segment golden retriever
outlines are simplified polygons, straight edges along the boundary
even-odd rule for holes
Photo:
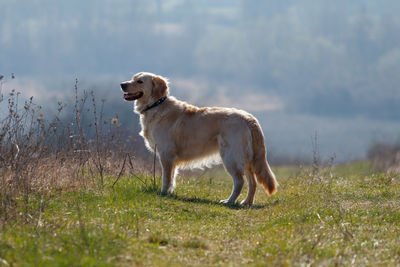
[[[162,167],[162,193],[173,193],[175,186],[175,179],[178,168],[208,165],[217,156],[223,163],[226,170],[231,176],[233,180],[233,187],[232,192],[228,199],[221,200],[221,203],[234,204],[240,194],[244,183],[243,174],[247,177],[248,191],[246,198],[240,204],[253,205],[256,188],[256,181],[262,185],[268,194],[274,194],[278,184],[266,158],[266,151],[263,134],[257,119],[247,112],[233,108],[207,107],[200,108],[179,100],[169,95],[169,89],[167,79],[151,73],[141,72],[134,75],[131,80],[120,83],[125,101],[135,101],[133,110],[140,115],[140,122],[142,129],[140,134],[144,139],[145,143],[149,150],[154,151],[156,146],[156,151]]]

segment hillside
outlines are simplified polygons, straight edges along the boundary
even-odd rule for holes
[[[96,266],[129,265],[150,266],[237,265],[245,264],[258,265],[382,265],[397,265],[400,259],[400,246],[398,235],[400,228],[400,177],[395,175],[385,175],[373,172],[367,163],[355,163],[328,170],[317,170],[312,176],[306,169],[290,168],[275,169],[281,186],[276,196],[268,197],[258,188],[255,207],[223,206],[217,202],[229,194],[231,187],[231,180],[221,169],[214,169],[196,177],[179,179],[176,194],[172,196],[160,196],[158,187],[152,186],[152,178],[143,176],[123,177],[112,187],[116,177],[106,178],[104,189],[94,188],[52,191],[44,195],[31,195],[28,200],[29,211],[20,210],[19,216],[3,225],[0,234],[0,257],[3,265],[75,265]]]

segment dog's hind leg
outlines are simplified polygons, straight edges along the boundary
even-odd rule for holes
[[[236,201],[241,192],[244,183],[243,178],[241,175],[237,174],[231,174],[234,183],[233,188],[231,194],[228,199],[221,200],[220,203],[230,204],[234,204]]]
[[[172,160],[165,156],[160,156],[160,161],[162,169],[162,188],[161,193],[164,194],[171,193],[174,191],[175,187],[175,166]]]
[[[231,176],[233,180],[233,188],[231,194],[229,198],[224,200],[221,200],[220,203],[234,204],[240,194],[243,187],[244,182],[243,177],[243,165],[239,162],[234,150],[232,146],[231,146],[220,137],[218,139],[220,154],[224,165],[226,170]]]
[[[256,185],[257,185],[253,171],[252,172],[251,168],[246,168],[245,174],[247,179],[248,186],[248,190],[246,198],[240,203],[243,205],[253,205],[254,201],[255,194],[256,190]]]

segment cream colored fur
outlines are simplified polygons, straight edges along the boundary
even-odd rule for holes
[[[232,178],[234,184],[230,197],[220,202],[233,204],[240,194],[244,183],[242,176],[246,176],[249,188],[246,198],[240,203],[249,205],[253,205],[256,188],[256,181],[262,185],[268,194],[274,194],[278,184],[272,171],[266,159],[266,150],[262,130],[257,120],[250,114],[244,111],[232,108],[209,107],[199,108],[177,99],[169,95],[168,83],[166,79],[154,74],[141,72],[134,75],[132,79],[121,84],[124,91],[130,95],[143,95],[139,99],[135,100],[134,111],[140,115],[141,133],[147,146],[152,152],[157,145],[157,154],[162,167],[162,193],[170,193],[174,191],[175,185],[175,175],[178,169],[184,167],[200,167],[222,159],[225,168]],[[169,96],[163,103],[146,111],[143,111],[165,95]]]

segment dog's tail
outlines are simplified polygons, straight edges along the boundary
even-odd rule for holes
[[[251,132],[252,140],[253,157],[252,164],[253,170],[256,176],[258,183],[262,185],[267,193],[271,195],[275,193],[278,185],[277,181],[274,174],[271,169],[267,161],[266,154],[267,154],[265,145],[264,141],[264,137],[260,126],[258,122],[255,118],[250,118],[252,119],[247,121]]]

